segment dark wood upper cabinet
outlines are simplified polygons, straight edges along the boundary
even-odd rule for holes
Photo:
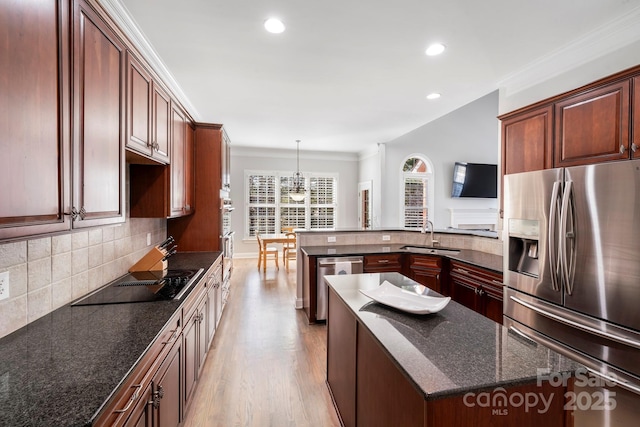
[[[633,78],[632,113],[632,129],[631,152],[631,158],[640,158],[640,152],[638,152],[638,147],[640,147],[640,76]]]
[[[191,215],[194,211],[194,141],[193,130],[185,112],[176,104],[172,102],[170,110],[171,126],[171,140],[169,145],[171,149],[171,163],[167,165],[134,163],[130,165],[130,199],[131,203],[130,212],[131,217],[158,217],[173,218]]]
[[[152,89],[152,79],[150,75],[134,57],[129,51],[127,54],[127,137],[126,144],[127,148],[134,149],[148,155],[152,155],[151,134],[151,111]]]
[[[144,159],[154,160],[158,163],[169,163],[170,155],[170,97],[154,79],[149,71],[137,60],[130,50],[127,54],[127,132],[126,147],[144,156],[142,159],[129,156],[129,160],[133,163],[152,163]]]
[[[171,109],[172,136],[170,174],[170,217],[183,215],[186,206],[185,189],[186,180],[185,175],[186,170],[185,165],[186,131],[186,122],[185,115],[177,105],[172,104]]]
[[[0,239],[12,238],[50,232],[62,231],[70,229],[70,217],[63,214],[69,210],[70,194],[70,124],[69,116],[70,102],[69,11],[67,2],[52,0],[34,2],[4,2],[0,3],[0,42],[3,52],[0,56],[1,77],[0,82],[0,129],[3,140],[0,162],[0,181],[3,187],[0,208]]]
[[[553,107],[549,105],[534,110],[502,121],[502,163],[503,175],[508,174],[546,169],[552,167],[553,129]]]
[[[74,97],[73,160],[73,207],[78,214],[74,221],[73,227],[83,227],[125,221],[125,163],[124,158],[125,124],[125,69],[126,53],[124,45],[114,32],[88,4],[80,0],[74,3],[73,36],[74,67],[73,92]]]
[[[630,79],[612,83],[600,88],[561,101],[555,104],[555,123],[556,139],[554,165],[558,167],[579,165],[630,158],[629,151],[629,107]]]
[[[152,139],[151,143],[153,148],[153,158],[168,164],[170,157],[170,110],[171,98],[155,81],[152,86]]]

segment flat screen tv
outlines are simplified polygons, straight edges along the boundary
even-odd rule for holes
[[[497,198],[497,164],[488,164],[456,162],[454,166],[452,192],[452,197],[457,198]]]

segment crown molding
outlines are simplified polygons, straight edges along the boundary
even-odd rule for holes
[[[563,46],[536,60],[514,73],[508,75],[498,82],[498,85],[507,97],[535,86],[554,77],[558,76],[637,41],[640,40],[640,6],[623,16],[617,18],[591,31],[583,37]]]
[[[113,20],[131,41],[139,52],[169,88],[195,121],[201,121],[202,119],[198,111],[188,98],[175,78],[133,18],[126,7],[122,4],[120,0],[97,0]]]

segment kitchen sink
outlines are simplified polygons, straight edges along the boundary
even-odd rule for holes
[[[454,248],[441,247],[435,246],[406,245],[399,248],[406,250],[418,253],[432,254],[437,255],[453,255],[458,254],[461,250]]]

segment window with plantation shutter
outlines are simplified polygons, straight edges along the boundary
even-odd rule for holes
[[[276,233],[276,176],[263,174],[249,174],[247,178],[248,199],[247,204],[248,212],[247,216],[248,220],[248,225],[247,229],[250,236],[255,236],[258,234],[271,234]]]
[[[420,156],[414,155],[406,160],[403,165],[402,176],[403,191],[402,194],[403,200],[402,227],[409,229],[421,229],[427,219],[430,219],[429,208],[432,202],[432,197],[429,190],[431,188],[430,181],[432,175],[426,160]]]
[[[294,189],[293,173],[289,172],[268,171],[245,171],[246,191],[246,237],[255,237],[258,233],[265,234],[282,233],[286,227],[305,229],[332,229],[336,228],[337,208],[337,174],[307,174],[303,173],[307,195],[303,201],[295,201],[288,195]]]

